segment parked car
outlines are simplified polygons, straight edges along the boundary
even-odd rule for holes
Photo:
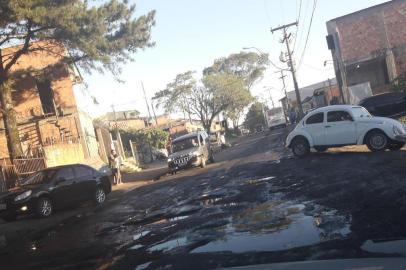
[[[378,117],[374,117],[364,108],[360,106],[344,105],[334,105],[316,109],[307,115],[298,123],[296,127],[287,137],[285,142],[286,146],[292,149],[294,156],[303,157],[310,153],[310,148],[314,148],[317,151],[322,152],[331,147],[336,147],[348,145],[359,145],[366,144],[371,151],[382,151],[386,149],[395,150],[399,150],[404,146],[406,139],[406,134],[405,127],[400,122],[390,118]]]
[[[79,164],[48,168],[37,172],[26,179],[22,180],[21,185],[6,192],[0,194],[0,216],[7,221],[12,221],[20,214],[34,213],[41,217],[49,217],[55,210],[64,208],[86,201],[92,200],[98,205],[103,204],[106,198],[106,194],[111,193],[111,184],[108,175],[103,174],[88,166]]]
[[[406,93],[400,92],[392,92],[390,93],[385,93],[368,97],[364,99],[359,102],[359,106],[365,107],[372,115],[377,116],[390,116],[406,114]]]
[[[207,161],[214,162],[213,152],[210,146],[209,136],[203,131],[199,131],[199,132],[188,134],[175,139],[172,143],[172,153],[168,159],[168,166],[171,171],[175,172],[178,170],[190,167],[195,167],[199,166],[203,168],[206,166]]]

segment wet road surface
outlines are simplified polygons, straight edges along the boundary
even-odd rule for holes
[[[237,140],[233,147],[216,155],[216,162],[203,169],[194,169],[181,172],[174,176],[166,176],[151,184],[140,187],[117,198],[115,202],[70,218],[47,230],[24,236],[14,242],[1,246],[0,259],[5,269],[207,269],[252,264],[317,259],[399,256],[406,256],[406,211],[405,152],[368,153],[363,147],[350,147],[332,150],[322,154],[314,153],[306,159],[292,159],[290,152],[283,148],[283,139],[288,130],[276,130],[269,133],[262,133]]]

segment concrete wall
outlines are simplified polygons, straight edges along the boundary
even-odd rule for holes
[[[85,148],[85,154],[86,158],[91,158],[98,157],[99,155],[99,147],[94,129],[93,122],[92,123],[93,119],[90,116],[90,115],[80,110],[79,111],[79,118],[82,136],[81,136],[84,148]]]
[[[74,144],[61,144],[43,147],[44,153],[46,160],[47,167],[52,167],[61,165],[74,164],[78,163],[83,162],[85,158],[81,143],[76,143]]]

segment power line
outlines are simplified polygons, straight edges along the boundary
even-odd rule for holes
[[[304,23],[302,23],[304,26],[307,20],[307,16],[309,7],[310,0],[305,1],[306,5],[304,7],[302,4],[302,10],[301,14],[302,22]],[[299,49],[300,48],[302,43],[303,37],[305,31],[299,31],[300,33],[300,37],[299,37],[297,45],[297,49]]]
[[[271,20],[270,15],[268,9],[267,0],[265,0],[263,1],[264,5],[264,10],[269,24],[271,24]]]
[[[310,33],[314,16],[315,11],[317,4],[317,0],[314,0],[313,8],[310,20],[309,26],[305,43],[304,48],[301,55],[298,67],[296,68],[299,69],[302,63],[307,46]]]
[[[298,25],[296,30],[295,37],[293,48],[293,52],[294,51],[296,50],[296,44],[298,37],[299,27]],[[300,0],[299,6],[299,10],[297,20],[298,24],[300,21],[302,6],[302,0]]]

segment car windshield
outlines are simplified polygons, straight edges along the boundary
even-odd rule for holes
[[[198,146],[198,142],[197,137],[191,137],[193,138],[189,138],[174,142],[173,145],[173,151],[174,153],[177,152],[189,149]]]
[[[356,118],[371,117],[371,114],[363,107],[354,107],[352,110],[353,116]]]
[[[36,173],[23,180],[22,181],[21,185],[23,186],[28,185],[32,185],[46,183],[50,182],[53,178],[55,174],[58,171],[54,170],[45,170]]]

